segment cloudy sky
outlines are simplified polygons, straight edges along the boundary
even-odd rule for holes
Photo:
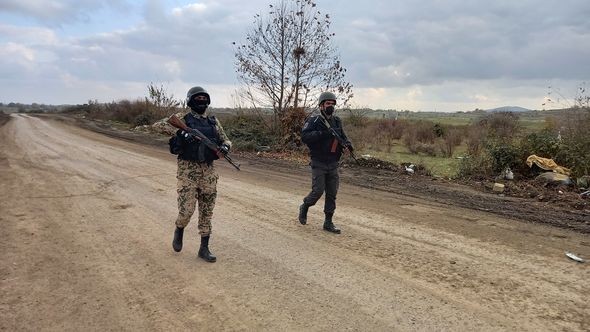
[[[318,9],[332,16],[332,27],[342,63],[348,70],[348,79],[354,86],[353,106],[420,111],[462,111],[511,105],[537,109],[566,106],[573,101],[578,87],[590,79],[590,0],[424,0],[420,1],[404,0],[317,0]],[[242,42],[255,14],[266,12],[269,4],[279,0],[205,0],[201,1],[165,0],[0,0],[0,102],[44,103],[48,104],[81,103],[94,99],[104,102],[145,96],[149,82],[164,84],[170,93],[181,98],[192,85],[202,85],[212,93],[213,107],[235,106],[232,96],[237,88],[232,42]],[[542,106],[550,91],[553,103]]]

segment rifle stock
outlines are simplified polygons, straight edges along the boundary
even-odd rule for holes
[[[168,120],[167,122],[176,128],[181,129],[187,132],[191,131],[190,130],[190,128],[175,115],[172,115]]]
[[[189,127],[183,122],[175,115],[172,115],[167,122],[176,128],[183,130],[188,133],[189,133],[195,138],[200,141],[213,151],[214,151],[219,158],[223,157],[225,159],[233,166],[238,170],[240,170],[240,165],[235,163],[228,154],[224,154],[216,143],[213,142],[198,130]]]

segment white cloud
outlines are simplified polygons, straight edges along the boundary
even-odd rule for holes
[[[411,77],[411,73],[406,70],[402,65],[391,65],[383,67],[378,67],[371,70],[371,78],[377,82],[387,82],[404,83],[407,79]],[[391,85],[386,83],[385,83],[385,85]]]
[[[35,59],[35,51],[32,49],[24,45],[10,42],[0,46],[0,56],[7,59],[9,58],[13,61],[21,63],[32,63]]]
[[[590,45],[587,41],[590,34],[590,2],[580,1],[557,7],[547,0],[522,0],[517,2],[447,1],[372,0],[369,5],[342,0],[333,0],[330,4],[318,3],[318,9],[332,16],[332,29],[348,79],[355,86],[353,102],[361,106],[421,110],[464,110],[502,106],[506,104],[540,108],[549,81],[566,89],[590,78]],[[0,100],[22,99],[26,103],[28,86],[41,82],[52,82],[57,88],[43,97],[53,101],[78,99],[81,103],[89,99],[110,100],[145,95],[145,86],[150,82],[171,82],[177,95],[182,94],[192,85],[203,85],[215,92],[214,103],[218,106],[231,105],[230,95],[237,89],[232,43],[243,41],[246,30],[252,26],[254,14],[268,11],[268,0],[180,1],[146,0],[139,5],[125,0],[50,0],[5,0],[0,2],[0,14],[10,19],[0,24]],[[128,25],[108,20],[121,19],[131,6],[143,6],[136,13],[144,16]],[[86,24],[94,19],[97,12],[106,12],[104,28],[99,23],[85,32]],[[569,98],[573,94],[563,91]]]
[[[35,27],[23,27],[4,24],[0,24],[0,41],[3,40],[13,41],[18,40],[18,42],[27,44],[46,45],[56,44],[59,41],[55,31],[47,28]]]
[[[168,61],[170,62],[166,62],[164,65],[166,69],[171,75],[176,76],[180,74],[181,72],[181,66],[179,62],[177,61]]]
[[[406,95],[408,99],[413,100],[414,100],[422,96],[423,94],[422,88],[418,86],[417,86],[410,88]]]
[[[490,100],[491,99],[487,96],[481,94],[477,94],[473,96],[472,97],[471,99],[476,101],[479,102],[486,102]]]
[[[176,7],[172,9],[172,14],[176,16],[181,16],[185,14],[186,13],[202,13],[207,10],[208,6],[206,4],[202,3],[192,3],[194,4],[189,4],[182,7]]]
[[[89,20],[96,11],[105,8],[113,8],[117,10],[122,10],[128,7],[127,0],[85,0],[83,1],[77,0],[3,0],[0,3],[0,11],[33,18],[46,25],[60,25],[81,20]]]

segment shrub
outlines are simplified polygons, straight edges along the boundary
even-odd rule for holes
[[[541,157],[555,159],[560,149],[560,140],[557,134],[548,130],[542,130],[544,131],[529,134],[522,139],[521,144],[521,149],[524,154],[528,156],[533,154],[537,155]]]
[[[346,123],[352,126],[357,127],[365,127],[369,124],[369,120],[367,116],[367,114],[368,110],[364,109],[346,109],[342,111],[345,111],[347,115],[345,118],[346,119]]]
[[[440,145],[440,150],[443,156],[448,157],[452,157],[456,147],[460,145],[462,141],[463,137],[462,131],[457,128],[449,128],[444,130],[444,133],[442,137],[442,142]]]
[[[437,136],[434,129],[434,125],[429,121],[416,121],[409,129],[414,131],[418,142],[425,143],[433,144]]]
[[[371,130],[375,133],[371,135],[376,138],[380,142],[379,146],[385,146],[387,152],[391,152],[393,146],[393,142],[400,139],[403,134],[406,121],[402,120],[392,119],[384,119],[376,121],[375,129]]]
[[[493,164],[491,156],[487,153],[484,152],[477,155],[467,156],[460,161],[457,173],[458,177],[472,179],[477,179],[479,180],[487,178],[493,174],[492,165]]]
[[[414,154],[422,152],[432,156],[436,155],[436,148],[434,144],[435,143],[436,135],[433,124],[428,121],[418,121],[407,124],[409,125],[404,130],[404,134],[401,140],[409,151]]]
[[[485,144],[485,133],[483,133],[480,127],[476,125],[472,125],[467,129],[466,134],[466,139],[467,149],[468,155],[474,156],[478,155],[483,152]]]
[[[574,177],[578,177],[590,174],[590,107],[584,107],[582,108],[575,108],[569,111],[564,118],[561,119],[561,139],[559,152],[556,155],[556,162],[563,166],[570,168]]]
[[[474,177],[479,173],[483,177],[502,172],[505,168],[518,169],[524,166],[523,153],[518,142],[518,136],[521,130],[521,126],[519,122],[519,116],[511,112],[499,112],[485,115],[467,129],[467,139],[468,153],[467,158],[462,161],[459,167],[458,176],[463,177]]]
[[[493,172],[497,173],[501,172],[507,168],[515,169],[517,168],[521,168],[524,162],[521,158],[521,154],[519,149],[517,146],[504,142],[492,142],[494,141],[488,143],[488,145],[486,148],[491,158],[491,168]]]
[[[150,115],[147,113],[142,113],[135,117],[135,118],[132,123],[135,126],[139,126],[148,125],[152,123]]]
[[[291,145],[298,146],[302,146],[301,135],[301,131],[306,119],[307,114],[303,108],[288,108],[282,113],[281,122],[282,141],[283,145],[287,146]]]
[[[235,143],[234,148],[242,150],[251,151],[255,150],[258,146],[273,146],[279,142],[279,137],[271,132],[270,127],[262,116],[252,113],[239,113],[236,115],[227,117],[223,119],[223,126],[226,133]]]
[[[379,150],[382,148],[383,144],[380,140],[375,134],[375,126],[372,125],[364,127],[360,127],[352,126],[346,123],[343,124],[347,136],[351,141],[357,151],[359,151],[367,148],[371,148]],[[347,121],[344,118],[343,121]]]
[[[489,114],[480,119],[477,125],[487,138],[492,138],[498,140],[509,140],[518,136],[522,128],[519,121],[519,117],[517,114],[510,112],[498,112]]]

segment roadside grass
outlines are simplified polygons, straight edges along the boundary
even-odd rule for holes
[[[393,141],[391,152],[377,150],[371,147],[368,147],[358,152],[359,155],[369,155],[376,158],[398,164],[406,163],[410,164],[421,165],[431,172],[434,177],[454,178],[457,173],[460,161],[459,157],[463,156],[467,150],[467,145],[464,143],[457,147],[451,158],[448,158],[436,156],[430,156],[422,153],[414,154],[410,153],[400,140]]]

